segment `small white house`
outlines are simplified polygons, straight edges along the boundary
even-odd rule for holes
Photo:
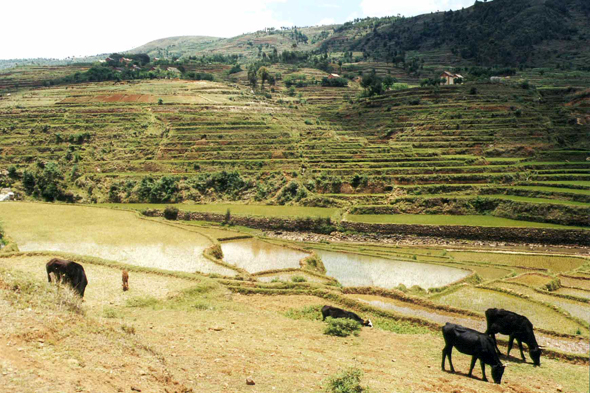
[[[440,79],[444,79],[445,80],[444,85],[454,85],[456,79],[463,79],[463,76],[459,74],[455,74],[448,71],[444,71],[440,76]]]

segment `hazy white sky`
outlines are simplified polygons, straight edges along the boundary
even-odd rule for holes
[[[410,16],[440,10],[458,9],[472,5],[474,0],[256,0],[180,0],[170,1],[102,0],[90,2],[85,0],[18,0],[3,2],[0,26],[0,59],[46,57],[59,58],[109,53],[131,49],[155,39],[183,35],[204,35],[222,37],[229,37],[270,27],[291,26],[304,26],[321,24],[342,23],[358,17],[395,15],[399,14]]]

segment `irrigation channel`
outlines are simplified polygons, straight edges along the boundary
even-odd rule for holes
[[[230,232],[202,227],[189,227],[143,218],[134,212],[101,208],[35,203],[0,203],[0,217],[4,230],[16,243],[21,251],[56,251],[97,257],[145,267],[177,271],[234,276],[245,270],[261,281],[290,280],[295,275],[301,275],[311,281],[321,282],[334,277],[343,287],[377,287],[387,289],[395,288],[402,284],[409,288],[415,286],[426,289],[446,286],[459,281],[471,274],[471,270],[433,263],[405,261],[338,251],[315,250],[326,268],[326,276],[309,274],[301,268],[301,261],[309,256],[311,252],[255,238],[227,240],[220,243],[224,256],[223,265],[205,257],[204,251]],[[440,295],[435,303],[452,305],[479,313],[479,318],[441,311],[435,307],[421,306],[380,296],[346,295],[381,309],[393,311],[399,314],[422,318],[437,323],[451,321],[482,330],[486,330],[482,310],[489,306],[493,307],[512,306],[532,314],[535,326],[551,331],[569,333],[570,339],[540,334],[541,343],[564,352],[582,354],[588,352],[588,342],[570,336],[581,327],[583,336],[587,336],[587,325],[581,325],[543,304],[535,303],[506,294],[464,285],[456,291]],[[573,315],[588,312],[588,303],[578,304]],[[540,295],[531,292],[532,297]]]

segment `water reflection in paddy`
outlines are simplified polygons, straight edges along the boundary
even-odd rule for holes
[[[74,206],[25,203],[2,203],[0,207],[0,217],[6,230],[16,242],[21,251],[59,251],[83,255],[87,255],[145,267],[190,272],[214,273],[233,276],[237,272],[209,261],[203,255],[203,251],[213,243],[201,234],[138,218],[130,212]]]
[[[244,239],[221,243],[224,256],[224,261],[244,269],[251,273],[277,269],[296,268],[300,268],[300,260],[308,256],[310,254],[255,239]]]
[[[408,287],[417,285],[423,288],[432,288],[447,285],[468,276],[470,272],[466,270],[451,267],[429,264],[390,260],[376,257],[320,250],[315,251],[321,258],[327,270],[327,275],[336,278],[343,286],[373,286],[390,289],[402,284]]]

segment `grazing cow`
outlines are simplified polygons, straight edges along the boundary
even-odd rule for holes
[[[127,291],[129,289],[129,285],[128,281],[129,277],[128,272],[125,270],[123,270],[122,273],[122,287],[123,291]]]
[[[500,354],[495,336],[498,333],[509,335],[509,341],[507,355],[508,357],[513,345],[514,339],[516,339],[519,346],[522,359],[526,360],[523,350],[522,342],[526,343],[529,349],[530,356],[533,361],[534,366],[540,366],[541,349],[536,340],[533,329],[533,325],[526,317],[507,310],[492,308],[485,311],[487,326],[486,334],[490,335],[494,342],[497,353]]]
[[[501,362],[498,355],[495,350],[494,343],[489,335],[455,324],[447,323],[442,329],[445,342],[445,346],[442,352],[442,370],[445,371],[445,360],[448,355],[451,372],[455,372],[452,362],[452,350],[454,346],[458,351],[465,354],[472,355],[472,360],[468,376],[471,377],[477,359],[479,358],[482,370],[483,380],[487,382],[487,378],[485,372],[485,364],[491,365],[492,377],[495,383],[500,384],[505,367]]]
[[[370,319],[364,320],[357,315],[353,312],[347,311],[336,307],[325,305],[321,310],[324,321],[327,317],[338,318],[346,318],[354,320],[358,322],[363,326],[374,327]]]
[[[84,297],[84,293],[88,282],[84,269],[80,264],[72,261],[55,258],[49,261],[46,265],[46,269],[48,277],[48,281],[51,282],[51,272],[55,275],[57,282],[69,283],[74,290],[82,297]]]

